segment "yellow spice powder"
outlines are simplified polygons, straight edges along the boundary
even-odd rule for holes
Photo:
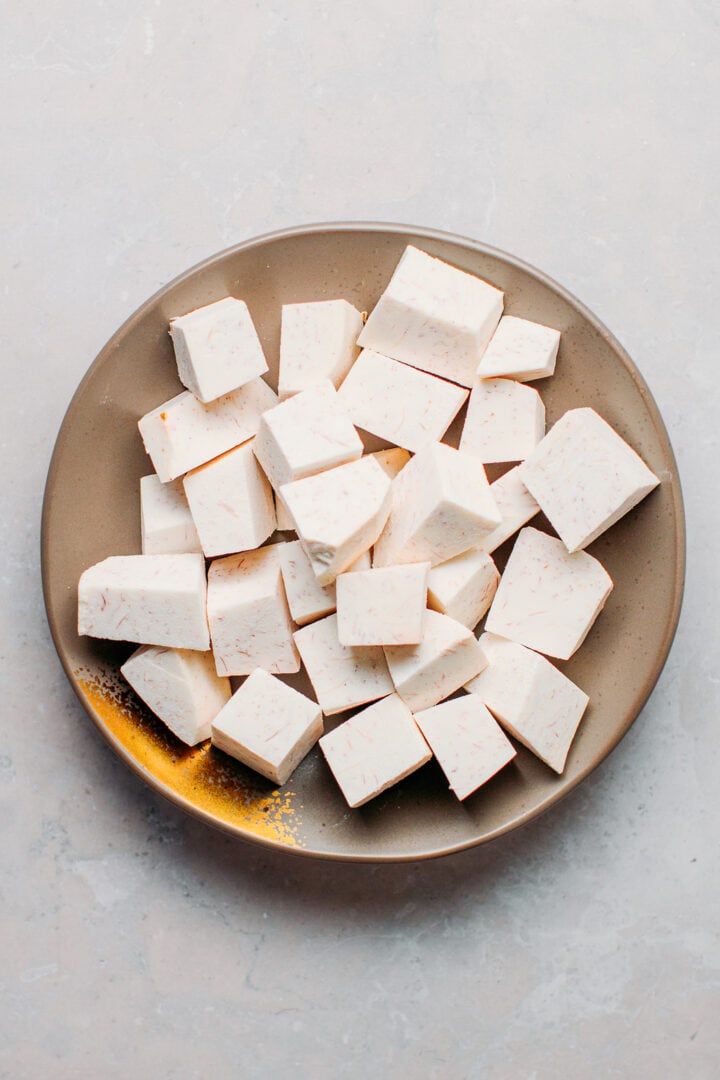
[[[77,670],[75,676],[86,700],[106,728],[144,770],[178,796],[199,809],[253,836],[292,846],[302,846],[298,837],[299,821],[296,792],[289,790],[268,789],[268,782],[252,774],[237,762],[206,742],[194,747],[187,747],[178,740],[143,706],[129,689],[120,685],[113,674],[100,675],[86,670]]]

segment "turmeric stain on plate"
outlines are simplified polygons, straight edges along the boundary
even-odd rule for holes
[[[108,731],[144,770],[182,799],[218,819],[254,836],[292,846],[302,846],[297,834],[301,822],[294,802],[295,792],[278,789],[211,745],[209,741],[188,748],[171,734],[164,726],[113,673],[99,675],[82,668],[74,673],[86,701]]]

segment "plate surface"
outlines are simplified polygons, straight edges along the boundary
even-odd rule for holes
[[[361,860],[417,859],[448,853],[492,839],[530,820],[576,786],[611,751],[635,719],[663,667],[678,621],[684,580],[684,519],[678,474],[665,428],[649,391],[627,355],[597,319],[560,286],[519,260],[473,241],[430,230],[391,225],[345,224],[301,227],[252,240],[211,258],[178,278],[145,303],[112,338],[90,368],[74,396],[57,439],[44,497],[42,545],[44,593],[50,626],[61,661],[84,708],[119,755],[153,787],[187,811],[235,835],[298,854]],[[588,549],[607,567],[616,587],[582,648],[570,662],[557,664],[590,695],[590,704],[560,778],[520,746],[516,761],[462,805],[453,796],[434,762],[361,809],[349,812],[316,747],[281,791],[207,744],[190,750],[169,734],[124,684],[117,669],[134,647],[76,636],[76,588],[82,570],[109,555],[139,553],[139,477],[153,471],[136,428],[138,417],[180,391],[168,329],[169,319],[231,293],[249,304],[270,365],[270,381],[276,386],[281,303],[344,297],[361,310],[371,310],[408,242],[491,281],[505,292],[505,311],[555,326],[563,332],[556,376],[536,384],[546,404],[548,427],[568,408],[590,404],[626,438],[662,480],[661,487]],[[512,543],[495,553],[501,569]],[[287,681],[308,690],[295,676]]]

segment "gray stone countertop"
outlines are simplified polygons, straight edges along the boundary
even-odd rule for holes
[[[710,1080],[720,1073],[718,895],[719,592],[717,183],[718,13],[709,0],[589,3],[585,0],[402,0],[257,2],[137,0],[23,4],[8,0],[0,49],[3,175],[0,306],[3,349],[0,662],[2,666],[0,1076],[11,1078],[406,1078]],[[244,238],[295,223],[344,219],[401,221],[446,229],[498,246],[549,272],[597,313],[635,358],[664,415],[683,478],[689,535],[687,589],[679,631],[666,668],[644,711],[617,750],[572,796],[531,825],[485,848],[430,863],[375,866],[316,863],[237,843],[180,814],[126,770],[90,724],[62,674],[46,625],[39,576],[39,525],[44,479],[63,412],[92,358],[119,324],[159,286],[203,257]]]

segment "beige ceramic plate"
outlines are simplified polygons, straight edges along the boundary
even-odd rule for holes
[[[391,860],[423,858],[459,850],[499,836],[536,816],[578,784],[614,747],[635,719],[660,673],[672,640],[680,610],[684,570],[684,522],[678,475],[665,428],[646,385],[621,347],[590,312],[543,274],[512,257],[472,241],[429,230],[387,225],[349,224],[292,229],[241,244],[187,272],[143,305],[105,346],[77,390],[58,437],[45,493],[42,548],[45,601],[55,644],[70,681],[87,712],[116,751],[146,781],[185,810],[237,836],[298,853],[356,860]],[[280,307],[282,303],[344,297],[361,310],[371,310],[408,242],[483,277],[505,291],[506,311],[558,327],[563,333],[556,377],[540,383],[550,425],[569,407],[592,405],[626,438],[662,479],[662,486],[591,547],[615,581],[615,589],[579,654],[561,667],[590,695],[590,705],[569,756],[565,774],[560,778],[520,747],[516,761],[462,805],[451,793],[434,762],[361,809],[349,812],[316,747],[281,791],[208,745],[189,750],[172,737],[123,685],[117,670],[133,647],[76,636],[76,585],[82,569],[109,555],[140,552],[138,477],[151,471],[135,425],[139,417],[180,390],[167,329],[170,318],[231,293],[248,302],[276,379]],[[501,567],[510,543],[498,552]]]

